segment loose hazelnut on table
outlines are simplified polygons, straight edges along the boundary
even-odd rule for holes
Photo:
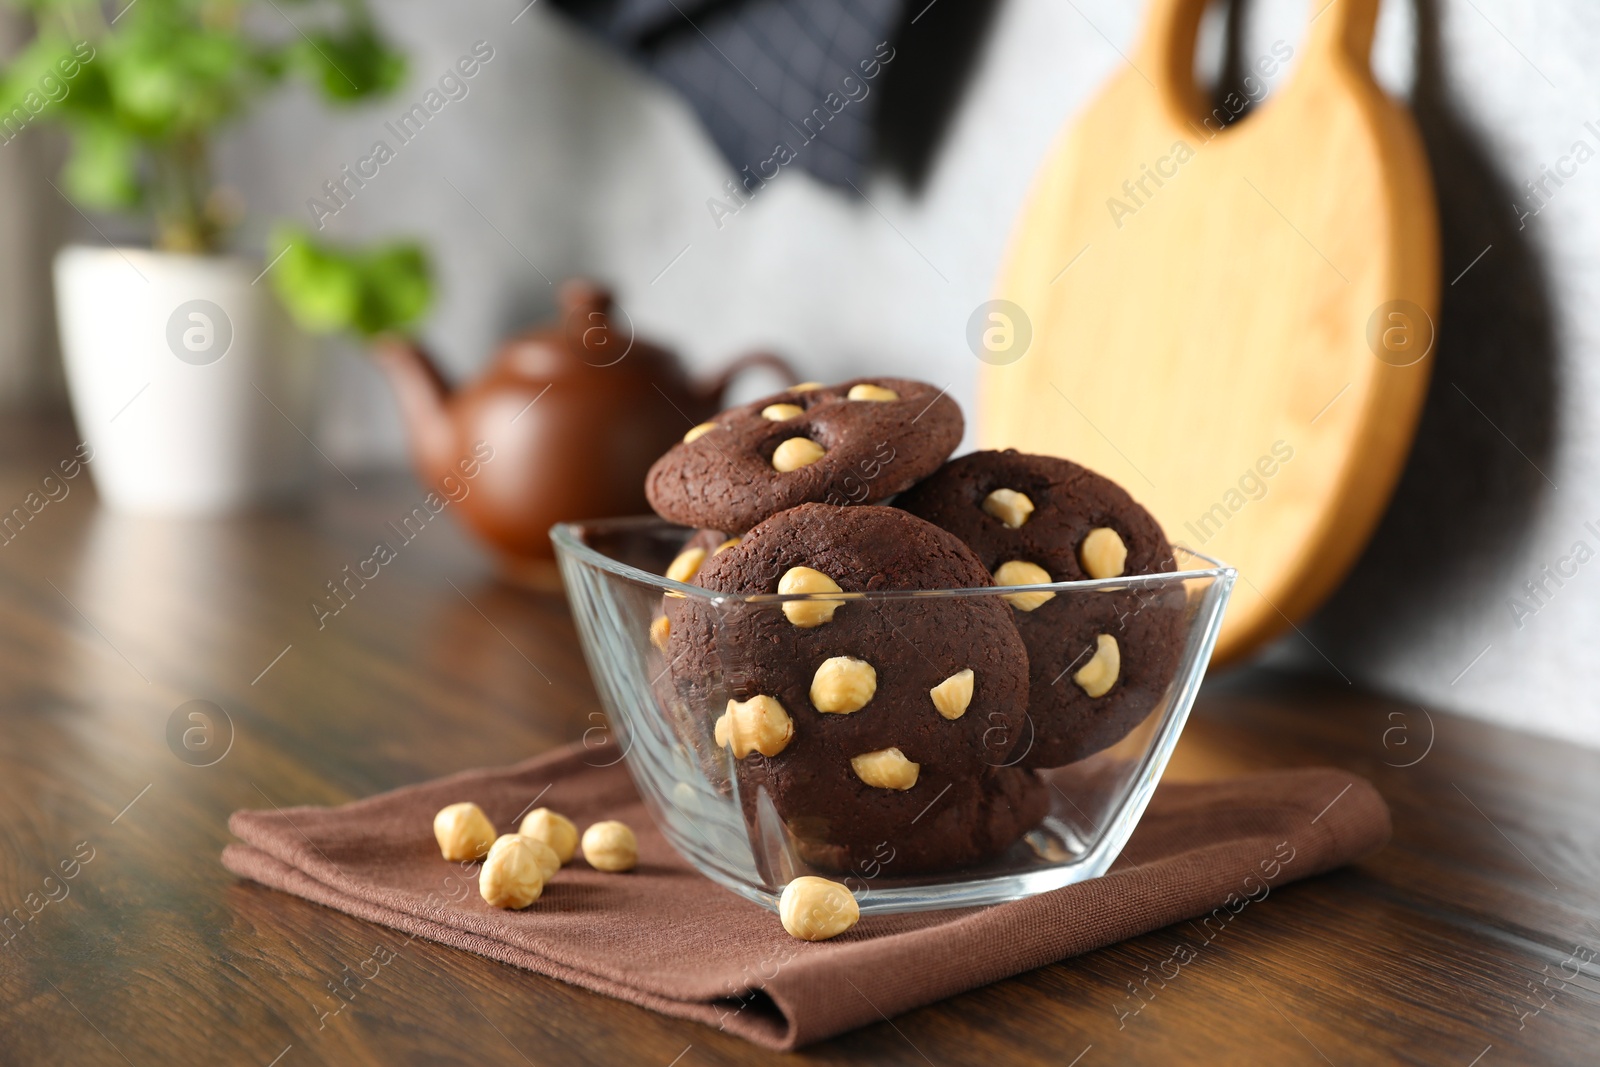
[[[784,421],[798,416],[804,413],[804,408],[798,405],[786,403],[770,404],[761,411],[763,417],[771,421]]]
[[[694,426],[686,432],[683,438],[684,443],[690,443],[707,433],[716,428],[715,422],[705,422]]]
[[[859,919],[859,907],[851,891],[842,884],[814,876],[801,876],[786,885],[780,898],[779,916],[785,930],[798,940],[816,941],[832,938],[852,928]]]
[[[1042,567],[1027,561],[1012,560],[1002,564],[993,574],[998,586],[1011,586],[1045,584],[1052,582],[1052,578]],[[1055,592],[1037,591],[1028,593],[1005,594],[1004,598],[1019,610],[1031,612],[1055,597]]]
[[[534,855],[543,879],[548,883],[560,869],[563,862],[553,848],[542,840],[524,835],[519,832],[519,836],[526,842]]]
[[[779,444],[772,457],[771,464],[779,473],[788,473],[810,465],[821,459],[825,454],[825,450],[815,441],[802,437],[788,439]]]
[[[1079,557],[1085,571],[1091,578],[1098,579],[1118,577],[1124,573],[1127,554],[1125,543],[1117,532],[1107,527],[1097,527],[1089,532],[1080,544]]]
[[[983,501],[982,508],[988,514],[1000,520],[1009,528],[1019,528],[1026,523],[1035,508],[1033,503],[1027,495],[1008,488],[1002,488],[992,491]]]
[[[542,842],[554,852],[561,864],[570,863],[578,842],[578,835],[575,825],[564,816],[547,808],[541,807],[528,813],[523,820],[519,831],[522,835]]]
[[[1115,638],[1105,633],[1096,636],[1096,651],[1088,663],[1073,674],[1073,680],[1091,699],[1105,695],[1115,684],[1120,674],[1120,648]]]
[[[898,400],[900,395],[896,392],[880,386],[862,383],[852,386],[847,395],[848,400],[884,402]]]
[[[633,831],[624,823],[612,820],[593,824],[584,831],[581,845],[584,858],[594,869],[610,872],[623,872],[632,869],[637,864],[637,842]]]
[[[698,571],[707,556],[707,549],[697,547],[686,549],[677,555],[667,569],[665,576],[671,580],[684,583],[690,582]]]
[[[970,669],[965,669],[952,675],[929,691],[932,700],[940,715],[948,720],[958,719],[965,714],[972,700],[975,678],[974,672]]]
[[[509,909],[524,908],[536,901],[542,894],[546,879],[541,863],[540,851],[553,857],[549,849],[541,843],[517,834],[506,834],[497,839],[489,851],[480,874],[479,888],[481,897],[492,906]]]
[[[869,786],[903,791],[912,788],[916,783],[921,765],[911,761],[895,746],[885,749],[856,756],[851,759],[852,767],[860,780]]]
[[[841,587],[828,575],[808,567],[793,567],[786,571],[779,580],[778,593],[784,595],[842,592]],[[844,602],[831,600],[809,600],[805,601],[786,602],[782,606],[782,611],[791,624],[803,628],[812,628],[831,621],[835,612]]]
[[[460,802],[441,809],[436,815],[433,822],[434,833],[443,858],[453,861],[475,860],[485,856],[496,839],[495,828],[480,807],[470,802]]]
[[[840,656],[825,660],[815,673],[810,689],[810,698],[813,705],[819,712],[848,714],[858,711],[869,703],[875,694],[877,685],[875,668],[868,662],[854,657]]]
[[[720,746],[730,748],[736,758],[742,759],[754,752],[770,757],[778,755],[788,744],[794,733],[793,721],[780,702],[772,696],[759,695],[745,701],[729,700],[724,715],[719,718],[714,727],[715,742]]]

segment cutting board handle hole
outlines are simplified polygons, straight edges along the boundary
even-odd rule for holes
[[[1282,61],[1270,56],[1259,63],[1246,53],[1249,46],[1246,41],[1250,0],[1212,0],[1204,5],[1197,27],[1192,59],[1192,77],[1200,111],[1209,128],[1224,128],[1244,118],[1247,112],[1265,99],[1270,83],[1267,79],[1279,73]],[[1271,70],[1271,75],[1263,76],[1258,69]]]
[[[1151,0],[1139,66],[1184,122],[1203,123],[1214,134],[1237,124],[1272,93],[1272,86],[1286,81],[1295,65],[1314,56],[1339,58],[1367,67],[1379,0],[1307,0],[1306,25],[1300,41],[1276,40],[1266,47],[1248,37],[1251,0]]]

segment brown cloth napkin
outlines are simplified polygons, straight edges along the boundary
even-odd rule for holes
[[[673,1015],[717,1026],[768,1048],[789,1050],[1051,962],[1214,911],[1218,924],[1277,886],[1360,859],[1382,847],[1390,832],[1389,810],[1369,782],[1330,768],[1283,771],[1212,783],[1161,785],[1123,856],[1106,876],[1006,905],[866,918],[836,940],[808,944],[788,937],[775,915],[713,884],[690,868],[656,830],[623,766],[590,767],[593,750],[565,749],[509,768],[471,771],[339,806],[235,812],[229,827],[244,843],[226,847],[223,864],[242,876],[389,927],[470,951]],[[536,905],[520,913],[491,908],[477,895],[474,868],[441,859],[430,826],[437,809],[460,800],[475,800],[501,830],[514,829],[520,813],[537,804],[565,813],[580,826],[613,817],[633,826],[639,840],[640,865],[627,874],[601,874],[577,858],[553,879]]]

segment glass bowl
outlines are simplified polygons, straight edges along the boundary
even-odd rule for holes
[[[649,516],[558,525],[550,531],[582,645],[619,749],[651,815],[675,849],[709,879],[775,911],[783,886],[799,875],[816,874],[850,886],[864,915],[983,905],[1015,900],[1101,875],[1111,866],[1141,817],[1181,732],[1209,660],[1236,571],[1206,557],[1177,548],[1178,571],[1151,575],[1000,588],[777,595],[724,595],[661,576],[695,531]],[[943,614],[954,629],[971,616],[973,599],[1035,591],[1067,598],[1091,617],[1146,610],[1170,613],[1171,655],[1157,681],[1121,695],[1139,724],[1113,745],[1066,767],[1035,771],[1045,788],[1030,785],[1044,814],[1039,823],[993,858],[942,873],[909,873],[892,837],[871,850],[819,848],[816,829],[783,817],[764,785],[757,786],[715,734],[731,698],[748,699],[750,643],[731,639],[735,619],[746,635],[753,616],[807,600],[861,604],[893,623],[896,613]],[[711,637],[692,672],[670,662],[651,634],[674,597],[676,612],[691,608]],[[1030,714],[1013,737],[996,737],[990,767],[1015,768],[1025,760],[1038,726]],[[791,707],[797,721],[818,711]],[[880,650],[873,655],[893,663],[893,653]]]

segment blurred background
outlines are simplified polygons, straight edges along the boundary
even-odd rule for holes
[[[845,379],[865,368],[945,384],[970,413],[978,363],[966,340],[969,316],[989,296],[1008,236],[1036,168],[1064,124],[1127,59],[1144,11],[1116,0],[954,0],[814,8],[820,40],[883,30],[893,56],[841,112],[838,127],[741,204],[726,184],[765,157],[736,158],[754,118],[741,112],[740,62],[718,72],[689,55],[705,46],[759,58],[762,26],[782,26],[788,4],[688,3],[698,39],[645,3],[464,2],[450,5],[384,0],[372,12],[379,31],[406,59],[404,78],[387,93],[333,107],[294,82],[220,135],[216,175],[245,208],[227,246],[266,265],[270,230],[285,219],[330,242],[417,239],[432,258],[437,300],[420,333],[449,378],[477,373],[505,335],[553,317],[560,281],[582,275],[611,286],[630,324],[704,374],[755,348],[783,354],[805,378]],[[1527,586],[1583,542],[1600,550],[1600,385],[1594,353],[1600,335],[1600,173],[1574,146],[1600,146],[1600,8],[1571,1],[1531,6],[1507,0],[1384,0],[1372,62],[1381,84],[1412,104],[1427,145],[1441,211],[1443,300],[1433,384],[1410,465],[1373,544],[1331,604],[1267,655],[1320,671],[1332,659],[1354,680],[1434,706],[1600,745],[1600,564],[1561,566],[1570,574],[1531,600]],[[0,405],[29,417],[68,410],[50,278],[52,257],[66,243],[147,242],[147,229],[114,213],[78,210],[55,184],[66,140],[44,123],[0,145]],[[307,433],[344,470],[403,466],[405,439],[390,390],[354,340],[320,341],[316,414]],[[1197,52],[1202,79],[1219,80],[1229,51],[1246,59],[1300,44],[1309,12],[1301,0],[1261,0],[1208,13]],[[325,190],[468,55],[478,71],[335,212]],[[0,18],[0,56],[22,47],[32,30],[9,8]],[[803,94],[827,61],[819,55],[775,76]],[[739,382],[733,400],[768,392],[778,379],[761,371]],[[1267,83],[1293,77],[1298,51]],[[1537,183],[1564,158],[1561,183]]]

